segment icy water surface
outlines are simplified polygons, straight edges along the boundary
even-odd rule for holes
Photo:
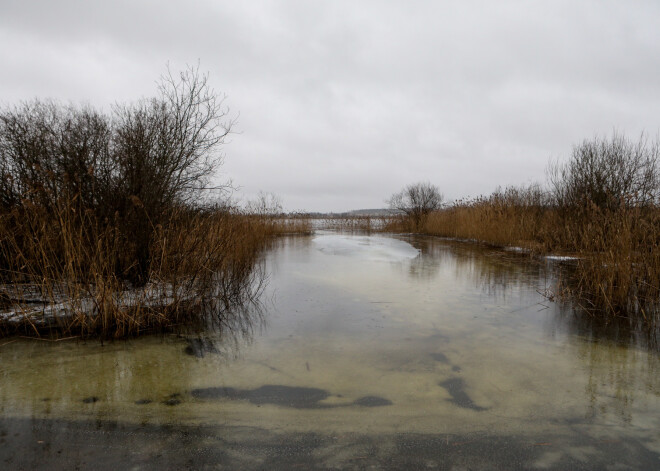
[[[0,468],[5,469],[382,469],[660,469],[660,358],[637,333],[602,327],[548,301],[540,294],[553,285],[555,261],[535,262],[522,255],[433,238],[346,235],[320,232],[316,236],[281,238],[266,258],[270,279],[262,311],[239,317],[224,333],[143,338],[124,342],[52,342],[18,339],[0,339]]]

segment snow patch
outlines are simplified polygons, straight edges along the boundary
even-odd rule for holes
[[[419,254],[421,250],[415,248],[407,242],[388,237],[378,236],[325,235],[321,235],[314,238],[313,242],[317,249],[323,253],[328,255],[345,256],[371,262],[401,262],[416,258]]]

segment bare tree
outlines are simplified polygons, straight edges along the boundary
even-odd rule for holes
[[[389,200],[389,208],[395,210],[405,213],[412,223],[416,231],[421,229],[428,215],[433,211],[438,210],[442,206],[443,196],[438,187],[428,182],[422,182],[406,186],[403,190],[391,196]]]
[[[208,75],[199,73],[199,67],[190,67],[176,76],[168,69],[158,82],[159,96],[133,104],[114,107],[115,132],[113,142],[113,155],[121,177],[117,182],[117,205],[123,215],[124,233],[131,233],[137,261],[131,277],[138,282],[144,282],[149,263],[149,247],[152,228],[168,217],[168,210],[182,206],[194,206],[200,202],[206,190],[220,190],[223,186],[210,186],[211,179],[222,162],[221,147],[235,122],[229,115],[229,110],[224,104],[225,97],[217,94],[208,84]]]

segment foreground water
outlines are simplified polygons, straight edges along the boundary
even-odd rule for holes
[[[601,327],[546,299],[542,294],[555,283],[556,262],[535,262],[519,255],[433,238],[366,236],[319,233],[315,236],[282,238],[267,256],[266,265],[270,278],[262,309],[238,315],[223,333],[142,338],[108,344],[7,339],[0,341],[0,466],[6,469],[132,468],[137,469],[411,468],[468,469],[654,469],[660,467],[660,357],[636,333]]]

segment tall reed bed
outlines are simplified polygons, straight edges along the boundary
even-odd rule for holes
[[[150,239],[146,283],[135,284],[118,272],[117,267],[131,267],[130,234],[123,234],[119,226],[99,224],[90,213],[77,214],[73,211],[63,211],[57,224],[36,208],[2,215],[0,229],[0,257],[3,263],[0,273],[0,291],[3,302],[0,308],[0,334],[20,333],[30,335],[125,337],[156,330],[169,329],[182,324],[205,326],[222,323],[222,317],[231,310],[253,302],[262,288],[265,276],[258,265],[260,254],[268,242],[268,227],[226,208],[182,209],[174,211],[165,222],[154,227]]]
[[[462,239],[474,239],[502,246],[515,246],[538,251],[549,251],[554,249],[554,239],[550,236],[557,226],[557,215],[548,210],[546,198],[539,186],[534,185],[526,188],[509,188],[497,191],[487,197],[480,197],[474,200],[461,200],[441,210],[430,213],[424,223],[424,232]]]
[[[585,310],[603,316],[638,316],[646,322],[654,323],[660,313],[660,208],[624,208],[614,211],[594,207],[578,212],[572,212],[548,206],[507,203],[496,197],[479,199],[473,202],[462,202],[429,215],[422,232],[446,237],[475,240],[503,247],[520,247],[537,254],[553,252],[576,256],[576,267],[571,276],[563,279],[563,285],[556,291],[568,294]]]

